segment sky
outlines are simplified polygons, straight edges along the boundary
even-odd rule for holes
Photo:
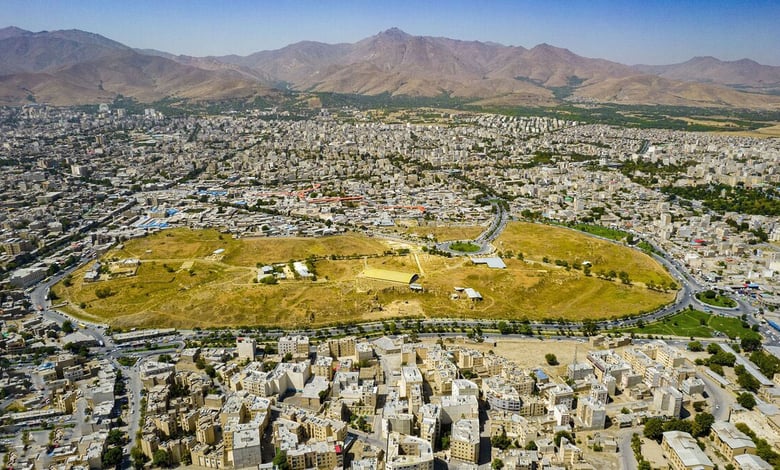
[[[76,29],[97,33],[135,48],[148,48],[195,56],[236,54],[245,55],[262,50],[277,49],[298,41],[311,40],[329,43],[354,42],[395,26],[413,35],[440,36],[456,39],[487,41],[530,48],[542,42],[566,48],[580,55],[611,60],[627,64],[665,64],[682,62],[696,56],[713,56],[723,60],[750,58],[766,65],[780,65],[780,0],[676,0],[494,0],[421,0],[411,1],[343,0],[337,1],[189,0],[1,0],[0,5],[0,27],[13,25],[30,31]]]

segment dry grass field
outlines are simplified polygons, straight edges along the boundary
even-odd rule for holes
[[[658,282],[663,280],[667,281],[671,278],[661,265],[648,256],[643,255],[634,249],[582,234],[573,230],[562,227],[516,222],[508,225],[495,244],[500,251],[522,252],[527,260],[540,261],[546,256],[552,262],[557,259],[571,263],[589,261],[592,265],[592,272],[596,273],[601,270],[627,271],[633,281],[644,283],[648,281]]]
[[[111,255],[123,258],[138,258],[142,260],[161,259],[179,259],[202,258],[208,256],[218,249],[225,249],[221,260],[229,265],[254,267],[259,263],[273,263],[304,259],[310,256],[342,255],[347,256],[381,254],[389,247],[380,240],[351,234],[318,238],[249,238],[237,240],[226,234],[222,234],[215,230],[205,230],[193,231],[185,229],[172,229],[147,237],[133,240]]]
[[[755,130],[747,131],[725,132],[718,132],[723,135],[734,136],[746,137],[769,138],[775,138],[780,137],[780,124],[776,124],[769,126],[760,128]]]
[[[460,240],[471,240],[477,237],[486,228],[477,226],[454,226],[450,227],[444,226],[433,227],[433,226],[410,227],[406,232],[410,234],[415,234],[422,238],[425,238],[431,235],[437,240],[441,242]]]
[[[497,270],[471,264],[468,258],[444,258],[416,250],[405,256],[384,256],[389,246],[381,240],[353,234],[315,239],[235,239],[214,231],[169,230],[148,237],[132,240],[105,255],[104,259],[140,258],[137,276],[86,283],[82,281],[87,265],[74,272],[70,288],[58,283],[52,290],[67,303],[68,312],[91,319],[101,319],[115,326],[180,327],[235,325],[260,325],[293,327],[409,316],[441,316],[499,318],[568,319],[608,318],[649,310],[671,301],[674,295],[645,289],[642,280],[660,280],[666,272],[642,252],[595,239],[581,233],[555,227],[527,224],[510,224],[498,243],[501,250],[523,251],[525,259],[506,259],[507,269]],[[256,283],[257,264],[278,263],[304,259],[312,255],[324,257],[314,263],[317,280],[283,280],[274,286]],[[596,269],[626,270],[635,281],[631,286],[584,275],[582,271],[540,262],[543,257],[573,261],[590,260]],[[366,267],[420,274],[425,293],[412,293],[407,286],[362,278],[360,274]],[[453,288],[470,287],[480,292],[484,299],[474,303]],[[366,255],[351,259],[329,259],[331,255],[345,256]],[[111,295],[97,295],[108,288]]]

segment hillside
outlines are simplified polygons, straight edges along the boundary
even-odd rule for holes
[[[148,102],[170,97],[186,98],[196,100],[209,100],[266,95],[271,91],[256,80],[226,66],[207,68],[202,66],[186,65],[164,57],[141,54],[121,44],[101,36],[80,31],[63,31],[32,33],[16,28],[0,29],[0,104],[17,104],[33,101],[64,105],[111,101],[119,94]]]
[[[676,64],[655,66],[643,65],[637,65],[632,68],[642,73],[657,75],[667,79],[708,83],[761,92],[780,92],[780,67],[763,65],[749,59],[743,59],[735,61],[722,61],[713,57],[696,57],[685,62]]]
[[[193,57],[152,50],[137,50],[96,34],[75,30],[34,33],[13,27],[0,29],[0,104],[20,104],[33,101],[63,105],[110,101],[120,93],[146,103],[168,97],[202,101],[269,96],[272,88],[302,92],[429,97],[449,96],[466,103],[488,106],[555,106],[569,100],[591,102],[729,108],[780,109],[780,96],[745,91],[773,93],[780,82],[780,68],[764,66],[751,61],[721,62],[711,58],[700,58],[672,67],[629,66],[605,60],[580,56],[566,49],[543,43],[531,48],[426,36],[414,36],[393,28],[351,44],[328,44],[311,41],[299,42],[274,51],[261,51],[245,56]]]

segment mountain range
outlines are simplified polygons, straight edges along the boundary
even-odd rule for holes
[[[277,50],[257,52],[246,56],[191,57],[152,50],[134,49],[99,35],[77,30],[32,32],[14,27],[0,29],[0,104],[21,104],[33,101],[60,105],[109,102],[121,94],[145,102],[168,98],[204,101],[225,99],[281,96],[279,90],[289,91],[421,97],[449,96],[470,103],[493,106],[554,106],[565,100],[581,102],[763,109],[780,109],[780,67],[766,66],[747,59],[727,63],[711,57],[695,58],[681,64],[658,66],[630,66],[606,60],[582,57],[562,48],[542,44],[529,49],[486,42],[409,35],[395,27],[354,43],[334,44],[304,41]]]

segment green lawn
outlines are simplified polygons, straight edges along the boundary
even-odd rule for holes
[[[574,229],[612,240],[621,241],[627,238],[630,234],[624,231],[591,224],[581,224],[572,225]]]
[[[727,296],[718,294],[714,296],[707,296],[705,291],[705,293],[697,293],[696,298],[703,303],[713,306],[717,307],[728,308],[732,308],[737,306],[737,302]]]
[[[659,322],[645,325],[642,329],[637,327],[623,330],[627,333],[695,337],[710,338],[718,335],[712,334],[717,331],[731,338],[741,337],[747,332],[753,332],[748,328],[743,328],[741,319],[730,317],[723,317],[696,310],[687,310],[668,317]]]
[[[453,250],[467,253],[471,253],[479,251],[482,248],[478,245],[470,242],[462,242],[458,241],[460,242],[455,242],[451,243],[449,247]]]

